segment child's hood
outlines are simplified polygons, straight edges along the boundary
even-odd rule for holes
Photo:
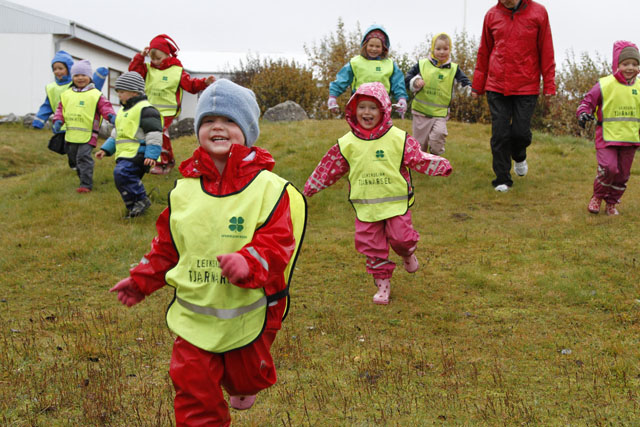
[[[368,27],[363,36],[361,42],[361,47],[363,47],[365,43],[368,34],[372,32],[373,31],[377,30],[383,33],[386,39],[385,44],[387,51],[390,49],[390,40],[388,34],[384,28],[383,26],[374,24],[369,27]]]
[[[450,36],[446,33],[442,32],[443,33],[439,33],[433,37],[431,45],[430,54],[431,59],[436,61],[436,66],[440,67],[451,61],[452,44],[452,40]],[[441,63],[440,62],[434,55],[436,42],[440,36],[446,36],[448,41],[449,47],[449,52],[450,52],[448,61]]]
[[[379,82],[363,83],[352,96],[346,105],[345,116],[347,122],[355,135],[362,139],[370,140],[371,139],[376,139],[385,134],[393,124],[391,118],[391,101],[387,92],[383,84]],[[367,130],[361,127],[357,121],[357,117],[356,112],[358,103],[364,97],[373,98],[380,108],[382,112],[382,116],[380,121],[372,130]]]
[[[619,41],[614,42],[613,49],[613,53],[612,70],[614,74],[618,71],[618,67],[619,63],[618,59],[622,50],[627,47],[633,47],[637,49],[639,48],[635,44],[629,41],[621,40],[617,40]]]
[[[59,62],[63,64],[67,67],[67,75],[60,80],[56,79],[57,83],[61,84],[65,84],[71,81],[71,69],[74,63],[72,56],[64,50],[61,50],[56,53],[51,61],[52,68],[54,63]]]

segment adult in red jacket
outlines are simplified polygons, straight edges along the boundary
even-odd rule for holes
[[[543,80],[543,92],[545,96],[555,95],[555,59],[551,31],[547,11],[543,6],[532,0],[499,0],[498,4],[490,9],[485,16],[472,87],[472,97],[477,98],[486,92],[492,119],[492,129],[491,146],[493,158],[493,169],[496,177],[492,182],[495,189],[502,192],[507,191],[513,184],[510,173],[512,158],[515,162],[514,171],[520,176],[525,176],[528,170],[526,150],[532,139],[530,125],[540,89],[540,75]]]

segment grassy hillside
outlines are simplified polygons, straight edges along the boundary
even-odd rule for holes
[[[516,179],[512,191],[502,194],[493,191],[488,126],[450,123],[446,153],[455,171],[448,179],[413,174],[416,191],[413,221],[422,238],[417,252],[422,268],[413,276],[398,268],[392,280],[392,302],[388,307],[372,305],[374,286],[353,243],[353,211],[347,200],[346,179],[308,200],[308,229],[292,286],[292,310],[273,347],[279,378],[277,385],[259,395],[256,405],[248,412],[232,412],[235,426],[353,425],[632,425],[640,418],[639,276],[637,262],[640,181],[635,166],[617,218],[586,213],[596,166],[592,142],[537,134],[529,155],[529,176]],[[61,156],[46,151],[47,133],[3,125],[0,129],[0,216],[3,226],[0,243],[0,424],[15,426],[107,425],[112,426],[163,426],[173,424],[172,389],[168,371],[173,336],[165,328],[164,313],[173,293],[166,287],[129,310],[107,292],[147,251],[155,232],[154,223],[178,174],[143,178],[154,205],[145,217],[123,221],[124,209],[112,179],[113,159],[97,162],[94,191],[86,196],[75,193],[78,181]],[[262,123],[259,145],[269,149],[277,160],[276,171],[300,188],[323,154],[348,129],[342,120],[284,124]],[[185,159],[196,145],[193,137],[174,141],[178,159]],[[409,120],[397,124],[410,131]]]

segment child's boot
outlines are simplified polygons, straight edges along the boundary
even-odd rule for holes
[[[588,205],[588,210],[589,212],[594,214],[598,214],[600,211],[602,201],[603,200],[598,198],[594,195],[591,199]]]
[[[419,266],[419,263],[415,254],[415,253],[407,257],[403,257],[403,264],[406,271],[410,273],[414,273],[418,270]]]
[[[374,279],[376,285],[379,291],[374,295],[373,300],[374,304],[386,305],[389,303],[390,289],[390,279]]]
[[[616,204],[606,203],[606,207],[605,208],[606,214],[610,216],[614,216],[619,215],[619,213],[616,207]]]
[[[246,410],[252,407],[256,399],[256,395],[239,395],[237,396],[230,396],[230,406],[235,409],[240,410]]]

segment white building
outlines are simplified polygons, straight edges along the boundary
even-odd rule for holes
[[[102,90],[117,110],[119,101],[113,87],[117,77],[127,70],[131,58],[142,49],[131,46],[76,22],[32,9],[4,0],[0,0],[0,42],[4,66],[0,67],[0,116],[12,113],[19,115],[37,112],[45,97],[45,86],[54,80],[50,62],[58,50],[65,50],[76,60],[86,59],[90,61],[94,70],[99,67],[109,68],[109,75]],[[184,92],[181,117],[193,117],[197,100],[195,95]],[[216,73],[199,72],[195,73],[189,72],[194,77],[201,77]]]

